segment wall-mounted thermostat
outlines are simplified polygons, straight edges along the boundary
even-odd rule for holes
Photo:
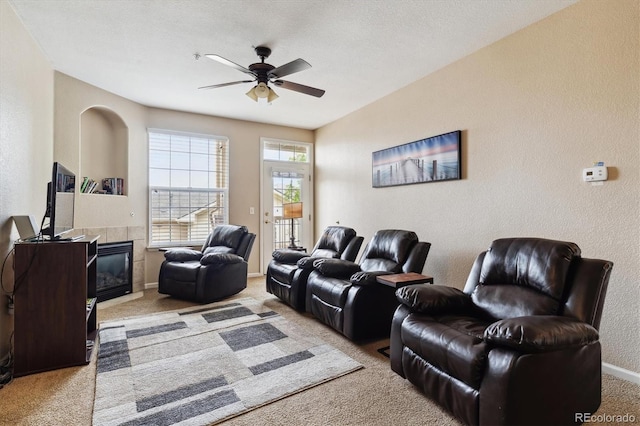
[[[608,177],[607,166],[595,166],[593,167],[583,169],[583,180],[586,182],[605,181]]]

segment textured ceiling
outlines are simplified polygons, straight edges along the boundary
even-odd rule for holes
[[[309,129],[318,128],[368,104],[559,10],[578,0],[308,0],[9,0],[15,10],[56,70],[143,105]],[[306,60],[313,68],[287,76],[285,80],[327,90],[322,99],[275,87],[280,98],[271,103],[253,101],[244,95],[254,84],[248,83],[209,90],[198,90],[197,87],[247,79],[248,75],[204,57],[197,60],[193,55],[215,53],[245,67],[259,60],[252,48],[264,44],[274,50],[266,62],[277,67],[298,58]]]

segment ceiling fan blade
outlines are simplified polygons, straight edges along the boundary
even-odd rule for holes
[[[302,59],[297,59],[274,69],[269,72],[268,75],[269,78],[274,79],[280,78],[285,76],[311,68],[311,65]]]
[[[318,89],[300,84],[287,81],[279,80],[272,81],[276,86],[295,91],[305,94],[313,96],[318,97],[318,98],[324,96],[325,90]]]
[[[214,60],[218,62],[236,69],[242,72],[255,76],[256,74],[250,70],[227,59],[220,56],[216,54],[207,54],[203,56],[205,56],[210,59]]]
[[[213,85],[205,86],[197,88],[200,89],[212,89],[217,88],[234,85],[244,83],[249,83],[254,81],[256,80],[244,80],[242,81],[238,81]]]

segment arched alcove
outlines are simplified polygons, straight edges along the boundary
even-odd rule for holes
[[[80,116],[80,186],[85,177],[97,182],[96,191],[103,191],[102,183],[104,179],[119,178],[123,180],[122,195],[127,195],[128,177],[128,153],[129,133],[128,128],[120,116],[109,108],[101,106],[97,106],[86,109]]]

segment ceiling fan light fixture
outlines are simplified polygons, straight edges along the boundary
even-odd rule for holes
[[[279,97],[275,92],[275,91],[270,88],[269,89],[269,93],[267,99],[268,102],[270,103],[275,100]]]
[[[268,87],[266,83],[260,83],[255,86],[245,94],[256,102],[261,98],[266,98],[268,103],[270,103],[279,97],[270,87]]]
[[[268,98],[270,89],[269,88],[266,83],[262,82],[260,82],[256,87],[255,85],[254,91],[257,97],[260,98]]]
[[[246,95],[252,99],[256,102],[258,101],[258,97],[255,92],[257,86],[255,86],[247,92]]]

